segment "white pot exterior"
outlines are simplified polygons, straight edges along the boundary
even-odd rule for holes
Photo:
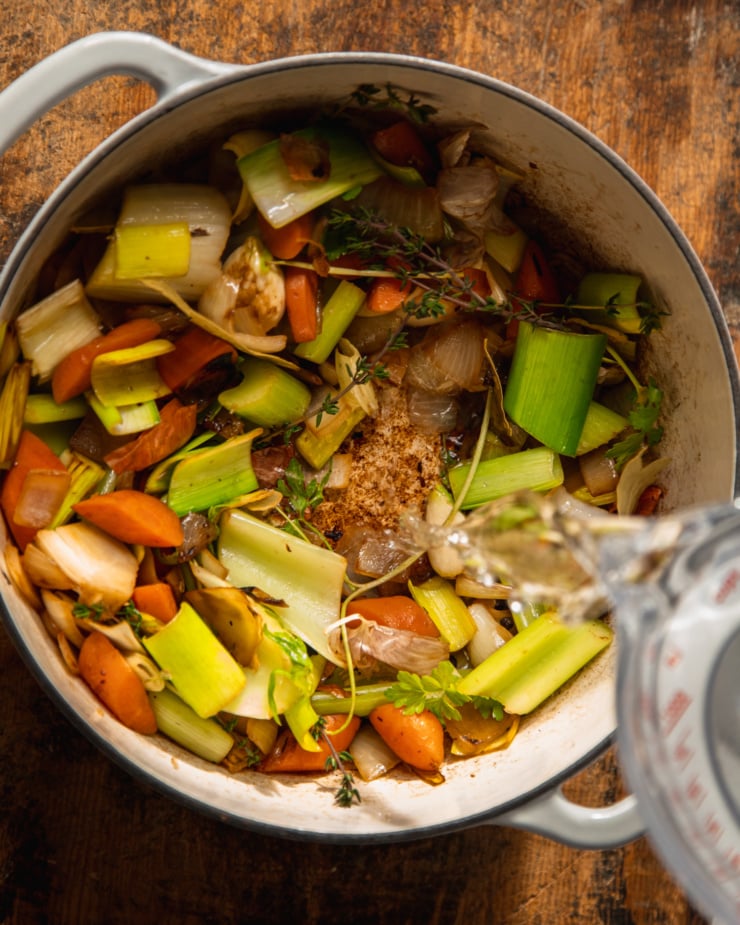
[[[389,84],[411,91],[437,107],[440,121],[480,124],[494,153],[528,170],[524,188],[584,239],[601,266],[638,273],[648,280],[655,303],[671,312],[661,332],[653,335],[648,366],[665,392],[664,407],[671,410],[661,451],[673,460],[665,480],[669,507],[731,500],[737,492],[737,426],[738,384],[729,337],[714,293],[689,245],[661,204],[629,168],[592,136],[558,112],[505,84],[452,66],[390,55],[343,53],[294,58],[247,68],[222,68],[218,75],[183,88],[115,134],[75,170],[28,228],[1,277],[2,317],[11,317],[28,300],[34,276],[75,219],[106,190],[117,190],[147,165],[259,121],[264,113],[345,99],[360,83]],[[497,818],[517,822],[516,817],[498,815],[557,785],[607,745],[615,729],[614,685],[616,652],[613,647],[527,721],[506,752],[449,763],[444,786],[432,787],[413,777],[391,777],[362,786],[362,803],[349,810],[334,806],[331,783],[244,773],[235,776],[198,760],[163,739],[137,736],[112,719],[80,681],[69,676],[37,616],[18,598],[3,572],[0,581],[9,632],[38,679],[77,725],[119,763],[175,797],[236,824],[294,837],[355,841],[420,837]]]

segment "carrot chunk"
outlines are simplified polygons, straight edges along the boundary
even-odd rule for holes
[[[406,630],[425,636],[438,638],[440,634],[438,629],[425,610],[413,598],[401,595],[383,597],[354,599],[348,606],[348,615],[358,614],[366,619],[390,628]]]
[[[177,615],[178,606],[171,586],[165,582],[153,582],[153,583],[138,585],[134,590],[132,596],[133,603],[140,612],[148,614],[163,623],[168,623]]]
[[[179,517],[163,502],[154,496],[132,489],[121,489],[108,494],[96,495],[75,504],[72,509],[80,516],[122,542],[154,547],[177,547],[183,543],[183,530]]]
[[[331,755],[331,751],[327,743],[321,738],[317,743],[320,749],[314,753],[303,749],[292,734],[287,729],[278,739],[273,750],[259,765],[260,770],[269,773],[298,772],[323,772],[327,770],[326,764]],[[334,732],[342,727],[347,719],[346,715],[331,714],[324,717],[326,721],[325,730],[330,736],[335,750],[340,753],[349,747],[360,726],[361,720],[355,715],[341,732]]]
[[[374,708],[369,715],[370,722],[384,741],[400,759],[415,768],[425,771],[437,771],[441,765],[444,757],[444,731],[440,720],[428,710],[415,714],[407,714],[393,704],[387,703]]]
[[[279,228],[275,228],[259,213],[258,218],[260,235],[264,244],[273,256],[282,260],[289,260],[294,259],[311,239],[314,220],[313,214],[309,212],[298,217]]]
[[[314,340],[318,333],[319,320],[318,301],[318,275],[315,270],[297,267],[286,267],[284,271],[286,306],[286,311],[293,339],[297,344]]]

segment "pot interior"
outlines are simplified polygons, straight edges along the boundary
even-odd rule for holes
[[[414,93],[437,108],[437,119],[449,125],[475,123],[481,145],[525,172],[524,192],[552,218],[559,233],[578,240],[589,264],[641,274],[648,282],[653,303],[669,313],[644,362],[665,392],[664,407],[672,410],[661,449],[672,461],[664,480],[668,509],[729,500],[737,491],[737,381],[729,338],[717,300],[688,243],[650,191],[614,154],[567,118],[515,89],[479,75],[427,61],[381,55],[339,54],[290,59],[245,69],[182,94],[181,100],[146,112],[108,140],[72,173],[35,219],[14,252],[0,282],[3,318],[32,301],[34,278],[75,219],[106,194],[115,195],[125,183],[144,174],[149,166],[175,159],[229,133],[283,113],[345,99],[361,84],[390,85]],[[82,684],[68,674],[40,621],[13,590],[3,569],[2,588],[9,631],[37,677],[75,723],[117,761],[174,796],[232,822],[300,837],[325,837],[349,840],[416,837],[474,822],[509,807],[565,777],[607,743],[615,728],[614,683],[616,652],[614,646],[527,720],[508,751],[450,764],[445,785],[434,788],[413,777],[391,777],[362,786],[363,802],[349,811],[334,806],[331,787],[311,779],[298,781],[246,773],[234,776],[190,756],[168,741],[139,737],[112,720]]]

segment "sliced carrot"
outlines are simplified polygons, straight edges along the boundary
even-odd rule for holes
[[[57,403],[61,403],[81,394],[91,387],[90,375],[93,362],[99,355],[108,352],[137,346],[157,337],[161,331],[160,325],[151,318],[137,318],[120,325],[109,332],[72,351],[57,365],[52,375],[51,386],[54,399]]]
[[[118,649],[101,632],[93,632],[84,639],[79,652],[78,667],[81,676],[95,694],[122,724],[135,731],[144,734],[154,734],[157,730],[156,719],[143,683]]]
[[[640,496],[634,512],[635,516],[652,516],[655,512],[657,506],[663,495],[663,491],[660,487],[653,485],[646,488]]]
[[[150,615],[163,623],[168,623],[177,615],[178,606],[171,586],[165,582],[155,582],[147,584],[138,585],[134,590],[132,596],[133,603],[140,612]]]
[[[365,305],[372,312],[378,314],[384,314],[392,312],[401,307],[413,290],[413,285],[409,282],[405,283],[395,277],[379,277],[373,281],[369,288]]]
[[[404,119],[377,131],[372,135],[371,144],[382,158],[392,164],[402,167],[415,167],[426,181],[430,182],[434,173],[434,161],[432,155],[419,134],[412,124]]]
[[[180,546],[183,541],[183,527],[176,513],[162,501],[154,496],[132,489],[121,489],[107,494],[95,495],[73,505],[73,509],[78,515],[124,543],[166,548]]]
[[[104,459],[105,463],[118,474],[141,471],[164,459],[184,445],[194,433],[197,421],[197,409],[195,405],[185,405],[175,398],[169,401],[160,411],[160,420],[158,424],[106,455]]]
[[[521,262],[515,279],[514,292],[524,300],[531,302],[549,304],[559,304],[560,296],[558,283],[543,250],[537,242],[530,239],[525,246]],[[514,338],[518,330],[518,319],[514,318],[508,324],[506,334],[508,339]],[[512,304],[515,311],[522,306],[518,299],[513,299]]]
[[[293,339],[296,343],[311,342],[318,335],[319,321],[318,294],[318,275],[315,270],[297,267],[285,267],[284,271],[286,311],[290,326]]]
[[[440,634],[436,626],[427,613],[413,598],[402,595],[373,598],[362,598],[351,601],[347,610],[348,615],[358,614],[368,620],[372,620],[384,626],[411,631],[420,635],[438,638]]]
[[[428,710],[415,714],[406,714],[392,703],[387,703],[374,708],[369,715],[370,722],[388,746],[403,761],[415,768],[425,771],[435,771],[441,766],[444,756],[444,731],[440,720]]]
[[[300,216],[279,228],[274,227],[259,213],[258,220],[260,235],[264,244],[273,256],[282,260],[290,260],[295,258],[312,238],[314,223],[314,216],[310,212]]]
[[[157,358],[157,368],[161,377],[169,389],[173,392],[191,387],[210,364],[220,360],[226,363],[236,364],[237,352],[231,344],[195,325],[191,325],[174,343],[174,350]]]
[[[48,445],[31,431],[22,430],[14,461],[5,477],[0,495],[0,505],[14,539],[19,548],[23,550],[34,537],[38,528],[15,523],[14,514],[23,493],[27,477],[30,473],[40,471],[66,473],[67,469]]]
[[[323,772],[327,770],[327,761],[332,755],[328,745],[322,737],[317,743],[319,750],[315,752],[310,752],[302,748],[290,731],[286,730],[279,737],[273,750],[259,765],[260,770],[269,773],[298,772]],[[325,728],[337,753],[341,753],[349,747],[361,724],[359,717],[352,717],[346,727],[338,732],[347,720],[347,715],[331,714],[324,717],[326,723]]]

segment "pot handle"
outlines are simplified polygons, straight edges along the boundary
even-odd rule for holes
[[[645,824],[640,815],[638,803],[634,794],[629,795],[610,806],[594,808],[582,806],[571,801],[564,794],[561,787],[556,787],[533,799],[522,806],[491,818],[489,824],[510,826],[543,835],[574,848],[602,850],[619,847],[635,840],[645,834]]]
[[[0,93],[0,153],[4,152],[17,138],[39,118],[64,99],[98,79],[114,75],[128,75],[142,79],[153,87],[160,103],[165,103],[186,87],[235,72],[236,66],[207,60],[182,51],[155,36],[138,32],[111,31],[91,34],[61,48],[30,68]]]

